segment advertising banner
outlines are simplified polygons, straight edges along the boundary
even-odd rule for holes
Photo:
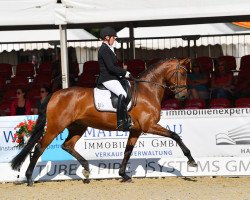
[[[182,128],[182,136],[184,143],[188,146],[195,157],[229,157],[233,156],[242,157],[249,157],[250,149],[250,108],[233,108],[231,109],[212,109],[190,110],[169,111],[165,111],[162,113],[161,122],[168,124],[181,124]]]
[[[14,116],[10,117],[0,117],[0,163],[5,162],[10,162],[11,160],[20,150],[12,141],[13,141],[15,132],[14,128],[22,121],[30,119],[32,119],[36,120],[37,116]]]
[[[228,175],[250,175],[249,169],[250,165],[249,161],[250,149],[250,108],[214,109],[192,110],[180,110],[162,111],[159,124],[168,129],[177,133],[190,150],[193,156],[198,163],[198,168],[192,169],[186,166],[187,159],[183,154],[176,142],[167,138],[146,133],[142,133],[133,151],[131,159],[128,168],[128,172],[134,177],[183,176]],[[90,178],[114,178],[118,177],[119,164],[123,158],[129,132],[111,131],[100,130],[89,127],[77,143],[75,148],[82,156],[90,162],[91,173]],[[68,133],[67,128],[55,138],[55,139],[47,148],[39,160],[34,171],[34,180],[55,180],[73,178],[84,178],[81,172],[82,168],[76,160],[69,154],[61,149],[61,145],[67,137]],[[0,177],[0,181],[16,181],[17,175],[19,180],[23,180],[25,172],[29,163],[29,159],[27,159],[19,172],[12,171],[9,164],[14,156],[21,150],[12,142],[15,132],[14,127],[22,121],[30,119],[36,120],[38,116],[15,116],[11,117],[0,117],[0,169],[4,168],[8,175],[1,173]]]
[[[239,157],[249,156],[250,150],[250,109],[245,108],[243,109],[217,109],[195,110],[162,111],[161,119],[159,124],[168,129],[177,133],[183,140],[186,145],[191,151],[194,157],[209,157],[214,156],[218,157],[233,156],[241,156]],[[84,158],[92,160],[109,159],[122,159],[124,154],[123,155],[129,133],[127,132],[97,130],[89,127],[82,137],[77,143],[76,148]],[[183,157],[183,154],[176,142],[170,139],[163,137],[145,133],[141,135],[132,154],[132,158],[172,158]]]
[[[56,161],[38,162],[34,170],[33,175],[33,179],[37,181],[40,180],[56,180],[79,179],[85,179],[83,172],[83,168],[78,161],[74,160],[69,160],[67,161]],[[108,160],[100,161],[94,160],[96,161],[89,161],[90,166],[90,179],[118,178],[120,178],[118,171],[119,171],[121,160]],[[133,160],[132,158],[128,164],[126,173],[132,177],[146,177],[146,159],[139,159]],[[25,163],[22,167],[19,176],[19,181],[26,181],[25,172],[29,163]]]
[[[14,128],[21,122],[27,121],[30,120],[36,121],[37,117],[36,115],[29,115],[27,116],[18,116],[4,117],[0,117],[0,163],[5,162],[10,162],[13,158],[16,154],[17,155],[20,150],[17,146],[17,143],[13,143],[14,135],[16,131]],[[71,155],[61,149],[61,145],[65,140],[68,134],[68,132],[66,128],[62,133],[59,134],[47,148],[43,155],[41,156],[41,160],[45,161],[50,160],[68,160],[73,159]]]
[[[155,177],[178,176],[239,176],[250,175],[250,160],[246,157],[204,157],[195,159],[198,165],[198,168],[191,167],[187,165],[187,159],[180,158],[166,159],[165,158],[159,159],[147,159],[146,177]]]

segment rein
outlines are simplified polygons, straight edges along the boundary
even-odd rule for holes
[[[145,80],[142,80],[131,77],[131,80],[135,82],[137,82],[148,83],[153,84],[157,86],[165,88],[163,89],[167,88],[171,90],[173,92],[178,88],[185,88],[188,86],[182,85],[173,85],[169,86],[154,82]]]
[[[130,79],[133,81],[134,85],[134,92],[133,90],[134,95],[132,95],[133,97],[134,106],[136,105],[137,101],[137,88],[138,84],[136,83],[146,83],[153,84],[157,86],[161,87],[165,90],[167,88],[176,94],[178,94],[188,87],[185,85],[179,85],[178,82],[178,69],[181,67],[186,70],[186,68],[178,65],[177,64],[176,69],[172,75],[171,75],[169,79],[171,79],[175,74],[176,76],[176,82],[172,85],[169,86],[165,85],[155,82],[144,80],[139,79],[135,78],[131,75],[130,74]],[[179,90],[176,92],[177,89],[179,89],[181,88],[183,89]]]
[[[168,86],[154,82],[145,80],[141,80],[133,77],[130,78],[135,82],[149,83],[152,84],[165,88],[164,89],[168,87]]]

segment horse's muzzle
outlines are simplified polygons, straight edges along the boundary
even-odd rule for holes
[[[186,89],[180,92],[176,93],[175,98],[179,100],[184,100],[188,97],[188,93]]]

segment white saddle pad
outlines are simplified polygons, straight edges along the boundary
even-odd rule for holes
[[[113,107],[111,100],[111,92],[108,90],[103,90],[96,88],[94,88],[94,103],[97,110],[100,111],[116,112],[117,110],[117,109]],[[133,101],[130,101],[127,107],[127,111],[128,110],[131,108],[132,102]]]

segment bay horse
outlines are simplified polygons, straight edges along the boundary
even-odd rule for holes
[[[84,169],[83,174],[87,180],[90,174],[89,164],[87,160],[80,155],[74,148],[76,143],[81,137],[88,127],[92,127],[102,130],[112,131],[116,130],[117,119],[116,118],[116,113],[112,112],[100,112],[96,110],[93,97],[93,88],[73,87],[65,89],[59,90],[48,97],[44,102],[39,112],[38,120],[31,136],[27,143],[17,156],[13,158],[11,165],[13,170],[18,170],[35,145],[35,149],[29,165],[25,174],[29,186],[33,186],[32,174],[38,159],[42,154],[48,145],[66,128],[69,132],[68,136],[62,145],[62,148],[78,160]],[[175,92],[175,97],[181,99],[187,96],[186,80],[187,76],[187,71],[184,66],[189,61],[186,59],[181,60],[173,59],[162,61],[144,71],[132,86],[137,88],[133,94],[136,100],[133,107],[129,113],[134,124],[133,128],[130,132],[119,172],[119,174],[122,178],[122,181],[127,182],[131,181],[131,177],[127,175],[125,170],[134,147],[139,137],[143,133],[153,134],[170,138],[177,142],[184,154],[188,159],[188,165],[196,168],[197,165],[191,154],[190,150],[186,147],[179,135],[172,131],[168,130],[157,123],[160,121],[161,103],[167,83],[170,84],[169,88]],[[42,135],[47,120],[47,130],[40,143],[38,141]]]

